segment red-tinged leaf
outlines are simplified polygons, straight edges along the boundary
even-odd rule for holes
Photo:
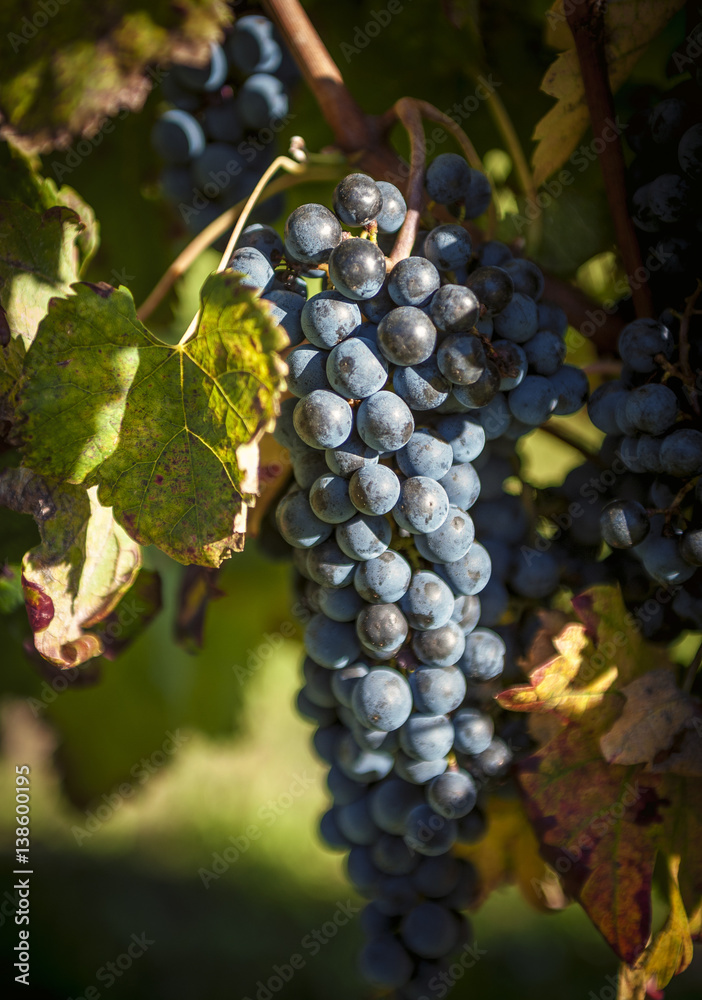
[[[664,824],[663,808],[670,804],[659,795],[660,778],[642,775],[637,767],[612,767],[602,759],[594,737],[576,724],[570,724],[544,748],[521,763],[517,778],[526,797],[527,811],[541,842],[543,856],[560,875],[566,889],[581,903],[596,927],[623,961],[632,964],[645,949],[651,930],[651,885],[657,845]]]

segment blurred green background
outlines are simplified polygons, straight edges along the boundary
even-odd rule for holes
[[[319,843],[315,825],[325,806],[324,769],[311,752],[309,727],[293,712],[301,648],[291,629],[288,567],[265,559],[252,541],[219,575],[220,596],[207,607],[203,651],[189,653],[173,639],[183,568],[147,549],[144,564],[160,572],[164,588],[164,609],[126,652],[114,661],[98,660],[69,683],[25,652],[28,631],[23,609],[0,616],[2,754],[0,768],[2,875],[0,921],[6,940],[15,943],[11,809],[15,764],[32,767],[31,979],[31,997],[167,998],[355,998],[367,995],[354,970],[354,954],[362,940],[356,916],[338,926],[332,918],[360,906],[344,877],[342,861]],[[383,31],[361,48],[357,40],[383,3],[315,0],[306,6],[354,94],[367,111],[379,114],[403,94],[423,97],[445,110],[475,91],[474,73],[491,71],[527,154],[533,127],[551,103],[537,88],[553,56],[543,37],[544,0],[485,2],[470,0],[407,0]],[[103,239],[89,277],[128,285],[141,302],[186,240],[173,209],[160,197],[149,132],[162,100],[156,89],[140,114],[126,114],[83,161],[63,178],[95,208]],[[535,913],[511,888],[496,892],[474,921],[481,957],[456,985],[455,998],[612,998],[616,962],[577,907],[548,916]],[[546,267],[570,278],[580,271],[591,290],[604,294],[612,241],[599,171],[593,166],[543,214],[543,237],[529,249]],[[502,187],[501,200],[510,211],[521,207],[502,140],[483,104],[464,126]],[[579,459],[578,453],[539,432],[522,443],[527,478],[537,485],[557,484]],[[166,338],[183,328],[196,309],[198,286],[219,258],[208,251],[181,282],[177,297],[159,309],[151,325]],[[309,93],[299,84],[293,96],[294,119],[282,141],[300,133],[315,151],[332,138]],[[0,560],[14,564],[38,540],[32,520],[1,511]],[[664,84],[665,56],[682,29],[678,19],[639,65],[634,80]],[[665,995],[681,1000],[702,995],[702,966],[699,960]],[[332,184],[299,187],[287,195],[287,210],[307,200],[329,202]],[[287,984],[276,978],[295,952],[305,963]],[[44,174],[55,176],[68,151],[43,156]],[[147,939],[140,958],[126,957],[133,935]],[[594,434],[580,416],[571,421],[577,434]],[[512,241],[517,235],[507,215],[501,234]],[[568,359],[591,357],[585,344]]]

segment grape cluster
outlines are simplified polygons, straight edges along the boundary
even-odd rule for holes
[[[502,492],[504,454],[513,452],[514,440],[555,414],[575,412],[587,397],[587,380],[564,363],[565,316],[542,300],[543,276],[532,263],[514,258],[504,243],[488,242],[475,254],[465,227],[447,223],[419,236],[413,254],[390,270],[379,243],[399,230],[407,211],[396,186],[353,173],[335,188],[332,211],[317,203],[300,206],[286,220],[284,243],[268,226],[248,226],[229,263],[275,308],[290,338],[288,387],[293,396],[283,403],[274,436],[290,455],[295,480],[276,506],[277,529],[292,551],[298,595],[306,612],[304,679],[297,708],[316,725],[314,749],[330,767],[328,782],[333,804],[321,821],[321,836],[331,847],[348,852],[348,876],[360,894],[371,900],[362,918],[368,940],[361,957],[362,974],[373,984],[415,998],[441,973],[450,954],[469,940],[470,926],[460,912],[475,902],[479,889],[475,868],[452,854],[453,845],[482,838],[486,826],[481,804],[487,786],[507,774],[514,756],[507,740],[496,734],[495,686],[505,666],[506,642],[496,628],[510,598],[505,586],[536,599],[556,588],[560,576],[549,560],[523,569],[513,549],[528,529],[519,499]],[[429,196],[472,214],[486,211],[490,185],[460,157],[445,153],[433,162],[426,177]],[[331,287],[304,299],[304,278],[327,273]],[[481,502],[479,467],[491,486]],[[480,599],[492,587],[485,615]]]
[[[637,230],[648,281],[658,313],[681,302],[694,291],[695,278],[699,276],[699,253],[698,246],[702,209],[699,181],[702,176],[702,101],[699,86],[688,80],[667,92],[651,107],[635,114],[624,134],[635,155],[629,169],[628,179],[631,216]]]
[[[194,234],[201,231],[221,213],[250,194],[259,178],[276,154],[277,129],[288,113],[288,90],[296,77],[296,70],[271,21],[261,15],[249,14],[238,18],[222,44],[211,44],[209,61],[203,66],[174,63],[163,83],[163,96],[173,106],[161,114],[152,131],[152,144],[165,164],[161,177],[162,191],[179,209],[187,228]],[[270,222],[279,216],[283,202],[280,195],[264,203],[255,215],[259,221]]]
[[[655,641],[671,641],[684,629],[702,629],[702,421],[700,417],[700,390],[702,386],[702,320],[693,300],[700,277],[697,245],[702,217],[698,183],[702,172],[702,105],[699,88],[690,80],[669,91],[651,107],[633,117],[625,134],[636,155],[629,169],[632,217],[638,232],[658,319],[636,319],[623,329],[617,345],[623,368],[618,378],[599,385],[588,402],[591,423],[607,434],[601,450],[601,467],[589,462],[571,473],[560,490],[566,502],[582,506],[569,531],[571,554],[578,553],[604,581],[619,580],[626,600],[644,634]],[[610,552],[598,564],[603,541]]]

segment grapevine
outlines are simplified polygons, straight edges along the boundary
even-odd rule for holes
[[[474,948],[474,915],[495,890],[513,881],[539,910],[579,904],[618,962],[617,1000],[657,998],[691,963],[702,932],[700,689],[702,640],[702,278],[698,247],[702,218],[702,12],[692,0],[555,3],[542,20],[546,41],[559,50],[541,85],[553,103],[535,119],[530,164],[514,97],[492,80],[487,14],[442,4],[442,16],[460,32],[469,22],[478,41],[474,63],[464,69],[500,140],[495,150],[457,103],[446,111],[420,96],[394,94],[385,112],[367,114],[323,38],[298,0],[233,3],[208,0],[197,10],[187,1],[166,24],[145,14],[138,46],[130,18],[73,29],[56,42],[60,56],[75,36],[111,60],[112,89],[65,70],[43,49],[57,101],[45,116],[20,59],[0,93],[0,301],[0,506],[37,530],[21,531],[0,575],[0,624],[29,674],[89,690],[133,652],[175,599],[175,636],[191,653],[204,645],[209,602],[226,594],[226,568],[253,557],[289,575],[289,628],[303,646],[295,710],[313,729],[311,748],[324,771],[329,803],[318,819],[319,848],[338,854],[349,886],[363,902],[356,984],[360,994],[411,1000],[448,995]],[[147,129],[156,171],[142,189],[180,241],[153,289],[104,278],[98,224],[81,194],[50,179],[39,155],[100,134],[102,115],[139,110],[154,82]],[[553,225],[572,183],[605,226],[587,253],[563,235],[565,264],[552,249]],[[636,63],[647,49],[666,61],[656,89],[638,84]],[[395,45],[390,6],[352,34],[359,52],[374,23]],[[176,301],[203,260],[210,272],[184,315]],[[562,475],[543,466],[565,452],[570,456]],[[590,164],[584,185],[572,176],[578,162]],[[322,121],[334,144],[315,141]]]

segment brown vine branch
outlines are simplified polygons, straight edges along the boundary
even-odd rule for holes
[[[264,6],[276,23],[305,80],[315,97],[326,120],[333,129],[336,142],[343,151],[352,153],[369,148],[374,143],[375,137],[370,118],[363,113],[346,87],[341,73],[303,8],[299,0],[264,0]]]
[[[406,192],[408,177],[407,170],[387,141],[387,134],[397,118],[394,108],[377,118],[364,116],[347,90],[340,72],[298,0],[264,0],[264,5],[279,27],[294,58],[301,70],[341,148],[351,154],[358,154],[358,166],[375,178],[390,180]],[[577,329],[589,321],[594,324],[593,343],[603,352],[612,352],[623,324],[616,316],[606,313],[599,304],[573,285],[554,276],[546,275],[546,297],[565,310],[571,325]],[[456,221],[443,215],[437,205],[437,218],[447,222]],[[466,222],[468,231],[477,236],[476,229]],[[591,320],[592,313],[599,318],[595,321]],[[452,128],[456,124],[449,118]]]
[[[569,5],[567,19],[575,42],[592,129],[595,136],[603,136],[615,118],[613,95],[610,87],[608,67],[605,49],[605,15],[606,3],[602,0],[585,0],[581,3]],[[641,281],[637,275],[645,274],[635,230],[627,209],[624,157],[620,138],[618,134],[610,141],[604,142],[598,156],[616,236],[624,267],[631,290],[637,316],[653,316],[653,305],[650,290],[646,281]]]

